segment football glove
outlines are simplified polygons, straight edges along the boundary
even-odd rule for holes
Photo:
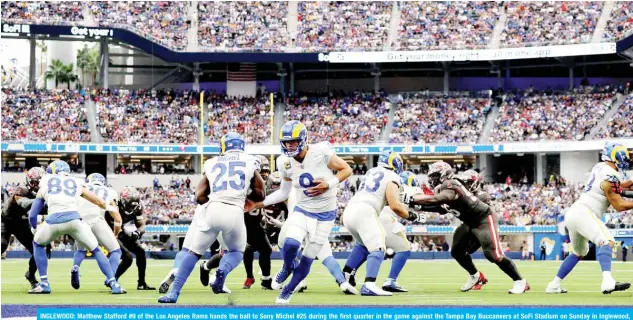
[[[142,237],[142,233],[138,230],[136,230],[132,232],[130,236],[131,237],[133,241],[139,240]]]
[[[411,195],[406,192],[401,192],[400,195],[400,199],[402,203],[406,205],[410,205],[412,201],[412,195]]]

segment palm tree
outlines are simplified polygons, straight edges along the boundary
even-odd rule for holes
[[[41,43],[37,43],[36,41],[36,46],[40,48],[40,77],[44,72],[44,58],[48,50],[48,46],[46,45],[44,40],[41,40]]]
[[[64,82],[64,69],[65,65],[64,64],[61,60],[55,59],[54,59],[48,67],[49,69],[45,74],[45,80],[54,79],[55,81],[55,88],[57,88],[59,82]]]
[[[55,59],[50,62],[49,69],[45,74],[45,80],[54,79],[55,81],[55,88],[57,88],[59,83],[66,83],[70,90],[70,83],[78,81],[78,77],[73,70],[74,66],[71,64],[66,65],[60,60]]]
[[[83,48],[78,50],[77,53],[77,60],[76,62],[77,66],[81,71],[82,86],[85,86],[85,77],[86,72],[90,67],[92,63],[91,59],[92,59],[91,51],[85,43]]]

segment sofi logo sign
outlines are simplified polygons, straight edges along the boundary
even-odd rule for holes
[[[74,35],[82,36],[95,37],[112,37],[113,35],[114,30],[112,29],[102,29],[94,28],[76,27],[76,26],[71,28],[71,34]]]

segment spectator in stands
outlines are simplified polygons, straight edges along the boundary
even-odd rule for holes
[[[243,135],[248,143],[270,143],[270,137],[270,100],[263,96],[258,99],[252,97],[232,98],[225,95],[210,94],[207,100],[208,106],[208,130],[207,134],[211,142],[218,143],[221,137],[230,131],[238,132]]]
[[[499,18],[499,8],[496,2],[488,1],[430,2],[432,1],[419,2],[404,1],[396,3],[402,4],[401,13],[401,20],[399,28],[398,49],[403,50],[425,50],[472,49],[485,48],[489,43],[492,37],[492,32]]]
[[[633,2],[629,1],[617,1],[609,18],[607,21],[607,25],[603,34],[604,38],[612,41],[615,40],[619,40],[631,34],[633,30]]]
[[[566,1],[562,2],[554,1],[513,1],[507,3],[507,19],[506,26],[501,36],[501,45],[507,47],[514,47],[586,43],[590,42],[604,4],[600,1],[588,1],[576,2]]]
[[[617,113],[612,116],[606,126],[601,129],[595,138],[599,139],[612,138],[628,138],[633,137],[633,117],[630,115],[633,115],[633,95],[627,97],[618,109]]]
[[[356,51],[376,51],[383,50],[388,39],[392,9],[395,2],[380,1],[368,2],[353,2],[349,1],[331,2],[309,2],[303,1],[298,3],[298,15],[296,44],[301,50],[310,52],[327,50]]]
[[[276,2],[248,2],[214,1],[212,2],[198,2],[198,40],[201,50],[207,51],[284,51],[288,35],[287,28],[288,2],[284,1]]]
[[[62,89],[29,91],[21,90],[3,89],[2,102],[2,141],[35,141],[48,142],[52,141],[61,142],[67,141],[90,142],[90,134],[84,101],[84,97],[80,95],[78,91]]]
[[[83,11],[83,2],[77,1],[3,1],[1,5],[2,13],[2,19],[3,23],[9,23],[46,24],[74,25],[84,20]]]
[[[187,46],[187,31],[189,27],[187,13],[190,3],[185,1],[92,1],[88,5],[97,23],[102,26],[115,26],[131,30],[140,35],[150,39],[174,50],[184,50]]]
[[[390,136],[390,143],[418,143],[422,142],[433,143],[476,143],[482,131],[485,120],[485,115],[490,107],[490,99],[486,98],[454,97],[443,97],[429,96],[419,93],[411,95],[405,95],[398,103],[394,117],[393,130]]]

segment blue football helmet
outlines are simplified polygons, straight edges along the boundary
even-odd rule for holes
[[[86,177],[85,182],[90,184],[94,184],[102,186],[106,186],[107,184],[106,179],[102,174],[98,173],[92,173]]]
[[[56,160],[52,162],[51,162],[47,168],[46,171],[47,174],[61,174],[68,175],[70,172],[70,168],[68,164],[65,161],[61,160]]]
[[[286,122],[283,126],[280,131],[279,138],[282,150],[285,155],[290,157],[294,157],[301,153],[307,147],[308,143],[308,133],[307,129],[304,124],[296,120],[292,120]],[[299,144],[296,150],[291,150],[287,148],[285,142],[289,141],[299,141]]]
[[[631,166],[631,160],[628,149],[620,144],[615,143],[607,142],[604,147],[601,156],[601,161],[608,161],[614,163],[618,169],[623,170],[628,170]]]
[[[419,187],[420,185],[419,181],[414,173],[410,171],[404,171],[400,173],[400,175],[402,184],[411,187]]]
[[[244,152],[245,148],[245,141],[243,137],[239,134],[234,132],[229,132],[221,138],[220,142],[221,146],[221,155],[229,151],[233,151],[235,150]]]
[[[378,165],[383,166],[392,170],[399,175],[403,168],[403,161],[399,154],[394,151],[383,151],[379,154]]]

